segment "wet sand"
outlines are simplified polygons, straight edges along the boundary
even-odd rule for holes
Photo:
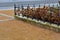
[[[14,12],[13,10],[0,10],[0,13],[6,14],[12,16],[14,15],[13,11]]]
[[[60,33],[53,32],[53,31],[41,28],[35,25],[32,25],[28,23],[24,22],[23,21],[14,19],[15,20],[12,20],[4,22],[0,22],[0,40],[60,40]],[[3,10],[5,11],[0,11],[0,13],[8,14],[9,15],[13,16],[13,11],[11,10]],[[42,26],[41,24],[40,26]]]
[[[9,18],[5,16],[0,16],[0,20],[4,20]]]

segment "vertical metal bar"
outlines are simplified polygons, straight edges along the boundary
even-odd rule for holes
[[[24,9],[24,7],[22,3],[21,7],[23,11]]]
[[[27,11],[30,7],[28,3],[27,9]]]
[[[58,11],[58,15],[60,18],[60,9],[57,3]],[[58,25],[59,27],[59,22]]]
[[[35,11],[35,4],[33,6]]]
[[[53,3],[53,7],[54,9],[54,5]]]
[[[20,6],[18,4],[18,11],[20,11]]]
[[[39,7],[40,9],[40,4]]]
[[[14,4],[14,15],[18,15],[16,13],[16,4]]]

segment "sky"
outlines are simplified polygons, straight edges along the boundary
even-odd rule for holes
[[[0,2],[14,2],[25,1],[57,1],[55,0],[0,0]]]
[[[0,2],[9,2],[20,1],[41,1],[39,0],[0,0]],[[42,1],[44,0],[40,0]]]

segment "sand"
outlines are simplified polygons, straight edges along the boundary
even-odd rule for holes
[[[5,16],[0,16],[0,20],[5,20],[9,18]]]
[[[0,22],[0,40],[60,40],[60,33],[53,32],[53,31],[41,28],[35,25],[32,25],[28,23],[24,22],[23,21],[14,19],[15,20],[12,20],[4,22]],[[11,10],[2,10],[4,11],[0,11],[2,13],[7,14],[13,16],[13,11]],[[41,26],[42,26],[42,25],[41,24]]]
[[[13,11],[14,12],[13,10],[0,10],[0,13],[6,14],[12,16],[14,15]]]

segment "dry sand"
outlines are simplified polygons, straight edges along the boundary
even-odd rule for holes
[[[60,40],[60,33],[58,33],[45,29],[39,27],[34,25],[28,24],[30,23],[22,22],[24,21],[14,19],[14,20],[4,22],[0,22],[0,40]],[[2,13],[7,14],[13,16],[13,11],[9,10],[8,11],[4,10],[6,11],[0,11]],[[42,26],[42,25],[41,24],[41,26]]]

